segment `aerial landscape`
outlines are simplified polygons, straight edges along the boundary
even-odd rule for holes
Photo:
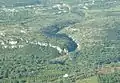
[[[120,0],[0,0],[0,83],[120,83]]]

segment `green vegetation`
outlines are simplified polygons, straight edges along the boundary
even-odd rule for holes
[[[97,76],[98,82],[101,83],[119,83],[120,81],[120,67],[119,66],[120,64],[113,63],[109,65],[107,65],[104,67],[100,69],[99,70]]]
[[[21,0],[3,0],[5,1],[1,0],[0,1],[0,7],[6,6],[7,7],[22,6],[23,6],[35,4],[39,3],[39,0],[25,0],[27,1]]]
[[[104,75],[99,75],[99,83],[119,83],[120,81],[120,77],[119,79],[120,75],[117,73],[120,73],[120,72],[115,72],[115,73]]]
[[[98,77],[94,76],[86,79],[80,80],[79,80],[75,83],[98,83],[97,78]]]
[[[120,1],[118,0],[95,0],[94,5],[92,0],[63,0],[63,3],[70,7],[70,11],[63,7],[61,11],[59,8],[54,8],[51,6],[57,5],[52,2],[48,5],[45,5],[49,3],[44,0],[41,4],[45,6],[37,5],[28,6],[14,7],[1,7],[0,10],[0,83],[58,83],[120,83],[119,77],[120,71],[119,73],[120,49],[120,28],[119,30],[120,22],[120,11],[119,7]],[[63,51],[66,45],[67,46],[69,41],[61,38],[54,38],[48,37],[39,31],[49,26],[57,23],[61,23],[55,26],[62,28],[57,34],[64,34],[74,40],[78,45],[77,49],[71,52],[65,53],[63,52],[59,53],[58,49],[54,48],[55,46],[60,47]],[[62,22],[66,21],[71,21],[76,20],[78,21],[76,24],[63,28]],[[4,0],[8,6],[16,3],[15,0],[12,1],[8,0]],[[56,1],[57,4],[62,4],[60,0]],[[109,66],[110,71],[106,69],[106,66]],[[48,45],[41,45],[37,43],[42,43]],[[29,0],[24,3],[32,2]],[[3,0],[0,1],[3,4]],[[69,75],[66,78],[65,75]]]

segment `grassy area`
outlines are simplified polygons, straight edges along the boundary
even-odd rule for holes
[[[95,76],[81,80],[77,80],[76,83],[98,83],[97,78],[98,77]]]

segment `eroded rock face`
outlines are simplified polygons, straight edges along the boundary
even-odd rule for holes
[[[41,28],[41,33],[44,33],[42,34],[50,38],[59,39],[63,40],[67,43],[64,45],[65,47],[68,51],[69,52],[74,51],[77,47],[77,45],[75,41],[71,38],[65,34],[58,34],[59,31],[64,28],[74,24],[78,22],[75,20],[76,21],[69,20],[68,21],[60,22],[46,27],[42,29]]]
[[[52,9],[57,11],[54,13],[57,14],[67,13],[71,11],[71,9],[70,5],[63,3],[59,4],[56,4],[52,6]]]

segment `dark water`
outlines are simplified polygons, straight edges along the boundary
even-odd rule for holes
[[[50,38],[58,39],[63,40],[65,40],[67,42],[65,46],[67,47],[68,52],[74,51],[77,47],[77,45],[75,41],[73,41],[73,39],[69,37],[65,34],[58,34],[57,32],[64,28],[74,24],[78,21],[63,21],[65,22],[61,22],[45,27],[42,29],[41,28],[41,32],[44,33],[42,34]]]

